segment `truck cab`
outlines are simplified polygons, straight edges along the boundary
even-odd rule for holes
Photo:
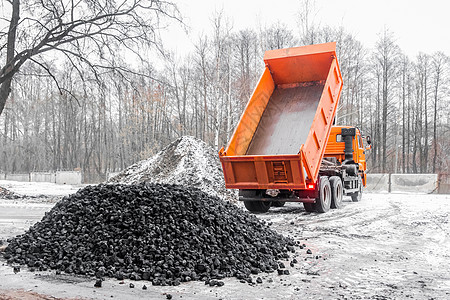
[[[363,141],[363,137],[359,129],[355,127],[347,126],[332,126],[327,144],[325,150],[324,159],[329,159],[336,158],[337,162],[341,164],[345,159],[344,149],[345,151],[345,143],[344,139],[341,134],[343,128],[347,129],[351,128],[355,128],[356,134],[352,140],[353,156],[353,160],[358,166],[358,172],[363,180],[363,185],[366,186],[366,158],[365,156],[366,150],[370,149],[370,144],[365,146]],[[370,143],[370,138],[369,138],[366,143]]]

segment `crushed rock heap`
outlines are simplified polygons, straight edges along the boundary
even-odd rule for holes
[[[209,195],[199,190],[173,185],[150,183],[143,183],[138,185],[106,184],[85,187],[71,196],[65,197],[37,223],[24,234],[11,239],[4,253],[8,263],[26,265],[30,268],[44,270],[49,268],[63,271],[67,273],[114,277],[121,280],[125,278],[150,280],[154,285],[176,285],[183,281],[217,279],[234,276],[243,279],[263,271],[269,272],[279,268],[276,260],[289,257],[288,253],[295,251],[293,241],[274,232],[264,222],[240,209],[231,203]]]
[[[129,167],[109,180],[108,183],[117,183],[134,184],[144,182],[151,182],[183,185],[187,187],[196,187],[209,194],[227,200],[237,200],[237,195],[234,191],[226,189],[221,166],[217,152],[211,147],[204,142],[196,138],[189,136],[183,136],[167,146],[154,156],[146,160],[141,161]]]
[[[0,198],[4,199],[8,199],[8,200],[20,198],[21,197],[17,194],[5,188],[0,186]]]

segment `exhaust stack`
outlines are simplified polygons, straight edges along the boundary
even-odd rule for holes
[[[344,140],[345,144],[344,155],[345,153],[345,159],[342,164],[345,164],[354,163],[353,158],[353,137],[356,136],[356,129],[354,128],[342,128],[341,131],[341,135]]]

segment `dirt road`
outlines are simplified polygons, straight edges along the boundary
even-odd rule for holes
[[[106,299],[134,299],[141,297],[156,299],[166,299],[167,292],[175,299],[406,299],[450,299],[450,227],[449,223],[450,195],[365,194],[361,203],[345,202],[342,209],[331,211],[325,214],[306,213],[301,204],[288,204],[284,207],[273,209],[267,214],[257,215],[262,219],[272,223],[272,228],[297,240],[304,249],[298,249],[296,255],[297,263],[290,267],[288,261],[284,262],[291,275],[263,274],[255,275],[254,279],[260,276],[263,283],[242,283],[234,278],[224,279],[225,286],[212,288],[201,282],[189,282],[176,287],[155,287],[144,281],[134,282],[136,288],[129,288],[129,280],[121,284],[116,280],[109,279],[104,282],[102,288],[93,288],[94,280],[45,272],[31,273],[24,268],[16,275],[10,266],[4,265],[4,261],[0,261],[0,290],[23,290],[63,298]],[[51,204],[35,204],[18,201],[0,200],[0,239],[20,233],[40,218],[46,210],[51,209]],[[144,283],[149,289],[142,290]]]

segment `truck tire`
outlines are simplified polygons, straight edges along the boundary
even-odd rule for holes
[[[303,205],[305,209],[305,211],[310,212],[315,212],[315,203],[303,203]]]
[[[264,213],[268,211],[270,209],[271,205],[271,201],[245,201],[244,199],[244,204],[247,210],[254,213]]]
[[[333,209],[337,209],[341,207],[342,205],[343,191],[343,187],[342,180],[337,176],[333,176],[328,180],[330,181],[331,189],[331,208]]]
[[[282,207],[284,206],[286,202],[284,201],[272,201],[272,206],[277,207]]]
[[[325,213],[326,212],[330,209],[331,203],[331,188],[329,179],[325,176],[320,177],[319,190],[319,196],[316,200],[315,207],[317,212],[321,213]]]
[[[362,197],[362,180],[360,176],[359,175],[358,186],[359,184],[358,192],[351,194],[351,198],[353,202],[357,202],[361,201]]]

